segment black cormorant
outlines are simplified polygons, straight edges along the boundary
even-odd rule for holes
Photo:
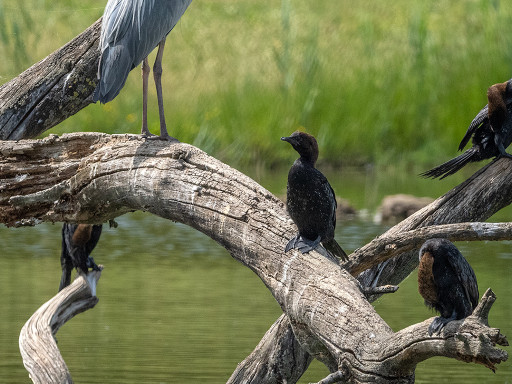
[[[304,132],[295,131],[290,137],[282,137],[281,140],[286,141],[301,155],[293,164],[288,174],[287,195],[287,209],[292,219],[298,228],[298,234],[290,240],[285,249],[285,253],[294,247],[304,253],[316,249],[321,242],[324,248],[333,255],[344,260],[348,259],[347,255],[335,240],[334,235],[336,223],[336,212],[337,204],[334,192],[326,178],[315,166],[319,154],[317,140],[311,135]]]
[[[432,169],[421,174],[421,176],[429,178],[438,178],[442,179],[453,174],[470,162],[476,162],[494,157],[512,157],[504,150],[512,143],[512,79],[506,82],[493,85],[487,91],[488,103],[477,115],[471,123],[459,146],[461,152],[472,137],[472,147],[460,155]]]
[[[59,291],[70,284],[71,278],[71,272],[74,267],[80,272],[87,273],[91,267],[94,270],[100,270],[90,255],[92,251],[98,242],[102,231],[102,225],[80,224],[72,224],[64,223],[62,230],[62,248],[61,259],[62,275],[59,288]]]
[[[472,313],[478,302],[479,295],[476,277],[472,268],[456,247],[448,240],[439,238],[426,241],[421,248],[419,254],[418,281],[419,294],[425,299],[425,304],[439,312],[441,316],[434,319],[428,329],[429,335],[439,332],[448,322],[465,318]]]

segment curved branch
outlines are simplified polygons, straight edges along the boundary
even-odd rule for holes
[[[226,384],[241,383],[274,383],[297,382],[308,367],[313,358],[300,345],[294,336],[286,314],[283,314],[267,332],[252,354],[239,364]],[[275,338],[286,342],[281,343],[274,343]],[[265,362],[279,362],[279,364],[269,364]]]
[[[467,180],[446,193],[427,206],[396,225],[378,238],[382,239],[420,228],[436,225],[466,222],[485,221],[495,213],[512,202],[512,178],[508,177],[512,169],[512,159],[501,158],[486,165]],[[415,249],[403,253],[378,265],[366,270],[358,275],[358,280],[365,286],[373,286],[390,284],[394,285],[399,283],[413,271],[418,266],[418,258]],[[348,269],[352,272],[352,267],[348,265]],[[356,266],[356,270],[361,270]]]
[[[413,381],[414,367],[403,368],[403,359],[392,363],[393,355],[376,364],[376,355],[394,334],[366,299],[357,281],[337,264],[315,252],[304,255],[295,251],[284,254],[284,246],[295,230],[282,202],[249,178],[190,145],[143,139],[134,135],[110,135],[91,133],[65,135],[61,138],[53,137],[40,141],[10,142],[0,143],[0,211],[0,220],[11,225],[25,221],[32,223],[40,221],[70,221],[93,222],[103,221],[132,210],[144,210],[165,218],[185,223],[207,234],[228,249],[232,256],[253,270],[269,289],[287,316],[281,318],[274,329],[262,341],[259,356],[268,361],[269,357],[288,355],[288,361],[298,370],[291,372],[282,369],[278,375],[269,375],[254,367],[254,353],[241,365],[230,382],[250,381],[245,374],[252,375],[252,382],[262,377],[268,377],[270,382],[278,382],[279,378],[294,382],[303,372],[313,357],[325,363],[333,373],[341,369],[355,383],[371,380],[377,382]],[[453,353],[428,347],[432,355]],[[488,334],[488,327],[481,325],[477,334]],[[301,346],[298,354],[290,354],[290,348],[297,346]],[[267,372],[274,371],[281,360],[273,363]],[[23,174],[19,172],[19,163],[23,163]],[[268,348],[277,337],[279,342]]]
[[[508,356],[507,352],[494,346],[496,345],[509,346],[506,339],[497,328],[488,328],[488,313],[497,296],[489,288],[484,294],[473,314],[462,320],[452,321],[445,326],[440,334],[428,337],[428,328],[433,319],[429,319],[401,330],[390,337],[386,346],[382,351],[383,356],[399,361],[398,365],[404,368],[409,367],[413,369],[418,363],[435,355],[440,355],[464,361],[481,364],[494,371],[495,365],[507,360]],[[434,351],[442,351],[442,354],[434,353]]]
[[[93,271],[85,278],[81,275],[71,284],[39,308],[25,324],[20,332],[19,345],[24,364],[33,382],[37,384],[60,383],[72,383],[71,376],[58,348],[54,337],[60,327],[74,316],[95,306],[99,299],[95,295],[97,281],[101,276],[101,271]]]

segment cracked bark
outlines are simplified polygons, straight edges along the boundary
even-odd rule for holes
[[[92,102],[91,96],[97,82],[97,65],[99,58],[98,46],[101,23],[101,18],[85,31],[67,44],[31,67],[15,78],[0,87],[0,140],[16,140],[35,137],[71,116]]]
[[[359,283],[350,275],[358,272],[358,260],[369,266],[394,255],[389,250],[398,249],[406,242],[399,234],[418,228],[436,216],[438,223],[482,217],[509,203],[511,183],[508,177],[512,162],[504,158],[486,167],[472,178],[389,231],[377,240],[389,246],[372,245],[355,251],[344,268],[314,252],[304,255],[294,251],[284,255],[284,246],[295,231],[282,202],[249,178],[190,145],[143,139],[134,135],[109,135],[92,133],[64,135],[38,141],[0,142],[0,221],[9,225],[35,224],[41,221],[69,221],[92,222],[105,221],[132,210],[143,210],[168,219],[185,223],[210,236],[226,248],[232,256],[255,272],[271,292],[285,313],[267,333],[253,353],[237,369],[228,382],[294,383],[303,374],[312,358],[316,358],[351,382],[413,382],[415,365],[421,360],[438,354],[492,367],[507,358],[506,352],[494,347],[507,343],[498,330],[487,326],[487,309],[464,321],[452,322],[438,337],[429,338],[427,332],[431,319],[394,333],[375,311],[361,291]],[[465,224],[462,228],[479,237],[497,235],[489,231],[490,226]],[[431,228],[425,237],[442,234],[447,228]],[[389,251],[384,257],[377,257],[380,248]],[[509,227],[502,225],[502,236],[508,236]],[[479,207],[473,207],[471,201],[479,201]],[[421,230],[408,235],[417,238]],[[422,242],[411,245],[416,249]],[[48,179],[49,169],[54,176]]]

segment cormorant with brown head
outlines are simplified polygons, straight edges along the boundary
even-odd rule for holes
[[[61,260],[62,274],[59,291],[70,284],[71,280],[71,272],[73,268],[82,273],[87,274],[90,268],[94,270],[100,270],[90,255],[92,251],[98,242],[102,231],[102,225],[80,224],[72,224],[64,223],[62,231],[62,247]]]
[[[470,162],[476,162],[494,157],[512,157],[505,150],[512,142],[512,79],[506,82],[492,85],[487,91],[488,103],[477,115],[471,123],[459,146],[459,151],[462,151],[471,138],[473,146],[460,155],[432,169],[421,174],[421,176],[429,178],[438,178],[442,179],[453,174]]]
[[[317,141],[313,136],[304,132],[297,131],[288,137],[282,137],[281,140],[286,141],[301,155],[293,164],[288,174],[287,195],[287,209],[292,219],[298,228],[298,234],[290,240],[285,248],[285,253],[293,248],[298,249],[303,253],[316,249],[321,253],[323,253],[321,248],[317,249],[320,242],[326,250],[336,257],[346,260],[347,255],[333,237],[336,224],[336,212],[337,204],[334,191],[325,177],[315,166],[319,154]]]
[[[463,319],[472,313],[478,302],[479,295],[476,277],[472,268],[456,247],[449,240],[437,238],[426,241],[421,248],[419,252],[418,283],[419,293],[424,299],[427,306],[439,312],[441,316],[435,318],[428,329],[429,335],[440,332],[443,327],[450,321]]]

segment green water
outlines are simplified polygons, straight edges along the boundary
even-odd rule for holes
[[[210,239],[182,224],[170,222],[147,214],[135,213],[118,218],[119,228],[105,228],[100,242],[94,252],[95,260],[105,266],[98,287],[99,302],[96,307],[68,322],[57,334],[60,349],[76,383],[221,383],[226,381],[239,363],[252,351],[265,332],[281,313],[279,306],[261,282],[249,269],[232,259],[224,249]],[[25,322],[38,307],[56,293],[60,277],[60,225],[43,224],[33,228],[8,229],[0,228],[0,359],[0,383],[29,383],[28,376],[22,364],[18,348],[19,331]],[[379,172],[368,171],[359,173],[346,171],[339,174],[331,172],[329,176],[338,193],[348,197],[357,208],[370,207],[369,218],[343,221],[338,224],[337,237],[346,249],[350,251],[364,244],[387,229],[369,219],[383,194],[405,192],[435,196],[455,184],[456,180],[441,183],[420,181],[403,171],[380,176]],[[501,328],[503,334],[511,336],[512,292],[509,281],[512,268],[511,242],[495,243],[457,243],[475,270],[482,294],[487,287],[492,287],[499,298],[490,313],[490,325]],[[483,367],[444,358],[434,358],[417,366],[417,383],[505,383],[512,382],[512,364],[507,362],[498,367],[496,374]],[[397,330],[434,315],[423,304],[417,290],[416,277],[414,273],[404,281],[396,294],[386,296],[374,303],[376,309],[392,328]],[[278,195],[284,191],[284,174],[262,175],[255,171],[252,175]],[[305,383],[319,380],[329,373],[323,365],[315,361],[300,382]],[[504,211],[501,220],[508,220],[512,215]]]

